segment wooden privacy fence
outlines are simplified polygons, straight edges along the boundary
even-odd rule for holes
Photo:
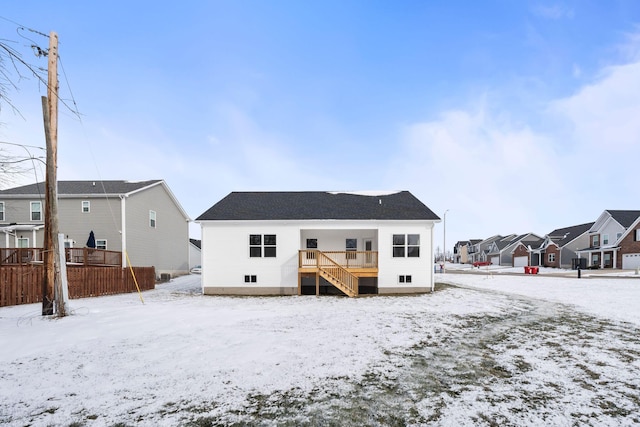
[[[110,295],[134,292],[138,292],[130,269],[118,267],[67,267],[67,276],[70,299]],[[44,268],[40,265],[23,265],[12,267],[0,267],[0,307],[42,302],[42,285]],[[155,289],[155,267],[132,267],[134,273],[141,291]]]

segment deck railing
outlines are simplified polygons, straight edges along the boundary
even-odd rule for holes
[[[378,268],[378,251],[331,251],[305,250],[299,250],[299,268],[310,267],[331,267],[334,263],[344,268],[350,269],[353,268]],[[325,256],[318,259],[320,252]],[[323,261],[326,257],[332,262]]]
[[[357,296],[359,292],[358,287],[358,278],[327,256],[325,252],[317,252],[316,255],[318,256],[316,265],[317,265],[321,275],[332,284],[340,289],[347,295],[352,297]]]
[[[65,248],[66,263],[74,265],[91,266],[122,266],[122,253],[117,251],[111,251],[99,249],[85,248]],[[44,248],[0,248],[0,265],[22,265],[43,263]]]

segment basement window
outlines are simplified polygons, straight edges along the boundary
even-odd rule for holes
[[[257,283],[257,276],[255,275],[245,275],[244,278],[244,282],[247,283]]]
[[[399,283],[411,283],[412,281],[412,276],[410,275],[400,275],[399,278]]]

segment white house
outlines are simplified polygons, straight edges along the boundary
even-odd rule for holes
[[[408,191],[382,193],[308,192],[232,192],[197,218],[202,230],[202,285],[204,294],[279,295],[342,293],[352,296],[368,293],[388,294],[428,292],[434,288],[433,227],[441,219]]]

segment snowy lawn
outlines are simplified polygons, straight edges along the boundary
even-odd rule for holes
[[[440,285],[436,293],[418,296],[349,298],[333,297],[213,297],[200,295],[200,276],[185,276],[144,293],[145,305],[133,294],[70,301],[73,315],[62,319],[41,318],[39,305],[0,308],[0,425],[16,426],[295,425],[436,425],[440,426],[513,425],[634,425],[640,422],[640,279],[585,279],[475,274],[444,274],[435,278],[463,287]]]

